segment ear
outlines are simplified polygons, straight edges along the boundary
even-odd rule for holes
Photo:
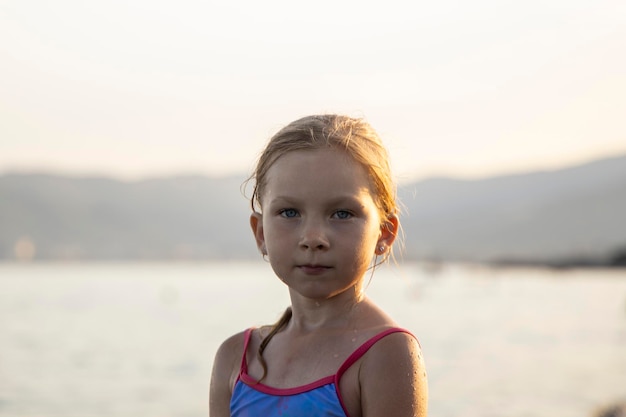
[[[395,240],[397,236],[399,229],[399,218],[395,215],[390,215],[381,225],[379,238],[377,242],[376,250],[379,255],[383,254],[391,247]],[[379,252],[379,248],[383,248],[385,249]]]
[[[256,242],[257,246],[259,250],[263,255],[267,254],[265,243],[263,227],[262,216],[259,212],[253,212],[250,217],[250,223]]]

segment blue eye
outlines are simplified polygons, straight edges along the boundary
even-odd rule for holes
[[[293,209],[284,209],[279,212],[279,214],[283,217],[288,218],[292,218],[297,216],[298,214],[297,210]]]
[[[344,210],[337,210],[333,215],[333,217],[340,219],[348,219],[352,217],[352,213],[348,211]]]

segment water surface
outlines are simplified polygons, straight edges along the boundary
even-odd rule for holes
[[[0,264],[0,417],[207,416],[208,384],[214,352],[224,338],[246,327],[274,322],[288,303],[287,291],[263,263],[129,264]],[[417,334],[425,354],[430,386],[430,417],[546,416],[559,417],[589,416],[595,407],[626,397],[626,275],[625,271],[597,270],[554,271],[537,269],[501,270],[455,265],[433,270],[410,264],[376,271],[367,293],[401,324]]]

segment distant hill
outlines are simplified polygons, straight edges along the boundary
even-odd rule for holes
[[[407,207],[407,214],[404,219],[408,257],[487,261],[530,262],[548,262],[553,263],[601,260],[610,258],[626,248],[626,155],[597,161],[560,170],[494,177],[480,180],[429,179],[399,189],[401,199]]]
[[[127,182],[104,178],[79,178],[39,174],[7,174],[0,177],[0,259],[15,259],[17,251],[22,258],[95,260],[174,259],[240,259],[258,257],[248,224],[250,207],[240,188],[245,177],[212,178],[197,176],[187,176]],[[402,218],[405,240],[404,259],[411,259],[556,263],[569,260],[603,261],[626,249],[626,155],[555,171],[503,176],[477,180],[434,178],[402,186],[398,194],[405,208]]]
[[[27,240],[32,241],[36,248],[35,259],[193,259],[236,258],[253,256],[256,251],[248,226],[249,208],[240,190],[242,178],[177,177],[133,182],[124,182],[102,178],[75,178],[50,175],[4,175],[0,180],[0,259],[13,259],[16,242]]]

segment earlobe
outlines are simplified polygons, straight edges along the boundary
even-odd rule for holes
[[[267,255],[267,251],[265,245],[263,227],[262,219],[262,215],[257,212],[253,212],[250,217],[250,224],[256,241],[257,247],[263,255]]]

